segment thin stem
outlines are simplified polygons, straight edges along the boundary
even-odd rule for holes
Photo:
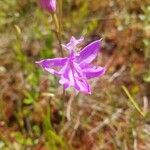
[[[59,44],[60,52],[62,57],[64,57],[63,50],[61,44],[61,38],[58,32],[56,32],[56,34]]]
[[[56,14],[52,14],[53,20],[55,25],[56,31],[55,32],[57,40],[58,40],[60,52],[61,53],[61,57],[64,57],[63,50],[61,43],[61,25],[62,11],[62,0],[59,0],[59,4],[58,2],[59,6],[59,22]],[[64,108],[65,94],[65,89],[63,88],[62,100],[63,106],[62,107]],[[62,119],[62,123],[61,124],[63,125],[65,120],[65,116],[63,114]]]
[[[60,29],[58,19],[56,14],[52,14],[53,21],[54,21],[56,33],[57,31],[59,34]]]
[[[60,23],[61,25],[61,20],[58,21],[56,14],[52,14],[53,22],[54,20],[55,27],[56,31],[55,29],[55,34],[59,44],[60,54],[61,52],[61,57],[64,57],[63,51],[61,43],[61,30]],[[64,108],[65,94],[65,89],[63,88],[62,100],[63,104],[63,108]],[[65,117],[63,114],[62,119],[62,124],[64,124]],[[59,18],[60,20],[60,17]]]
[[[57,14],[52,14],[53,20],[55,25],[56,31],[55,32],[57,40],[58,40],[60,52],[61,53],[61,57],[64,57],[63,51],[61,43],[61,33],[60,20],[59,23],[56,15]],[[65,91],[63,88],[63,92],[62,99],[64,102],[65,95]]]
[[[75,93],[74,91],[70,98],[68,104],[66,114],[68,121],[71,121],[71,108],[74,98],[75,100],[75,96],[74,93]]]
[[[56,37],[58,41],[59,45],[60,52],[62,57],[64,57],[63,51],[61,43],[61,36],[59,23],[57,18],[56,14],[52,14],[53,19],[55,26],[56,30],[55,31]]]
[[[58,1],[59,11],[58,9],[59,13],[59,17],[58,15],[59,19],[59,27],[60,31],[59,32],[61,36],[62,26],[62,0],[60,0]]]

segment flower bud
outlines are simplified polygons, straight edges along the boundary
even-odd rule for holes
[[[54,13],[56,10],[56,0],[40,0],[40,4],[42,8],[43,9],[51,13]]]

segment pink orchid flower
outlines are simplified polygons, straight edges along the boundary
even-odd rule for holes
[[[59,83],[66,89],[71,86],[75,88],[76,90],[84,93],[91,94],[91,89],[89,85],[87,80],[93,78],[100,76],[102,76],[105,72],[105,68],[103,67],[98,67],[91,64],[98,54],[100,50],[101,40],[97,40],[84,47],[79,53],[75,51],[78,50],[78,46],[84,39],[82,36],[80,39],[76,39],[73,37],[72,36],[69,43],[65,45],[61,45],[64,46],[62,47],[69,51],[69,56],[67,57],[62,58],[46,59],[39,61],[35,62],[38,64],[45,70],[52,74],[57,76],[60,78]]]

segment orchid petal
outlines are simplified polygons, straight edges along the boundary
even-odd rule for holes
[[[86,76],[83,71],[77,63],[74,63],[75,72],[74,75],[76,80],[75,85],[76,89],[85,93],[91,94],[91,90],[89,84],[88,84]]]
[[[60,70],[61,78],[59,81],[60,85],[61,83],[66,90],[70,85],[70,83],[69,76],[70,68],[68,63],[66,63],[66,65]]]
[[[71,66],[68,62],[68,64],[65,68],[64,66],[65,69],[63,70],[64,72],[62,75],[60,80],[59,83],[63,85],[65,89],[71,86],[75,87],[76,90],[86,93],[91,94],[91,91],[89,86],[86,80],[86,78],[84,78],[81,68],[77,65],[73,64]]]
[[[80,55],[76,57],[77,61],[77,63],[84,64],[88,64],[92,62],[96,57],[98,54],[100,47],[100,40],[97,40],[88,45],[84,48],[83,49],[79,54]]]
[[[89,65],[83,68],[82,69],[82,70],[85,75],[87,79],[96,78],[94,77],[102,76],[105,72],[106,71],[104,67],[98,67]]]
[[[53,59],[46,59],[39,61],[35,62],[38,64],[45,70],[51,73],[52,74],[59,76],[60,76],[60,75],[59,71],[58,71],[53,68],[59,67],[63,67],[61,66],[65,65],[66,61],[67,63],[67,58],[55,58]]]
[[[91,90],[89,85],[86,80],[84,80],[80,79],[82,80],[76,79],[75,86],[75,88],[79,91],[89,94],[91,94]]]

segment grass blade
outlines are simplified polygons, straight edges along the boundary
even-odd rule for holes
[[[139,113],[144,117],[145,117],[145,114],[140,108],[136,102],[131,95],[128,90],[125,86],[122,86],[122,88],[128,97],[131,102]]]

